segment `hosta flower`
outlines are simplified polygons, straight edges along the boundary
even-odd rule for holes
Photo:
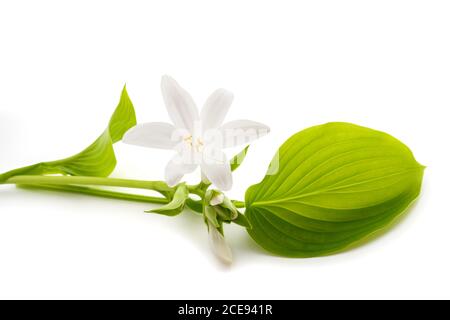
[[[263,124],[247,120],[236,120],[222,124],[233,100],[233,95],[225,89],[219,89],[213,92],[199,112],[192,98],[175,80],[168,76],[163,76],[161,83],[162,93],[169,116],[173,124],[158,122],[140,124],[128,131],[123,138],[124,143],[152,148],[171,149],[176,151],[175,155],[166,166],[165,173],[166,182],[171,186],[178,184],[184,175],[193,172],[199,165],[204,176],[221,190],[229,190],[232,185],[232,178],[230,165],[222,149],[248,143],[268,133],[270,129]]]

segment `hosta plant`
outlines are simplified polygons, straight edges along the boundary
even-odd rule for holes
[[[348,123],[337,122],[315,126],[296,133],[277,150],[267,173],[262,181],[248,188],[243,200],[229,199],[224,193],[233,185],[232,172],[238,168],[249,150],[248,146],[254,140],[269,133],[267,125],[248,120],[224,121],[234,96],[225,89],[215,90],[200,111],[189,94],[172,78],[164,76],[161,84],[164,101],[172,123],[153,122],[137,124],[133,105],[124,87],[118,106],[103,133],[90,145],[80,153],[62,160],[48,161],[9,171],[0,175],[0,183],[39,188],[157,204],[145,212],[175,216],[187,209],[202,216],[210,236],[210,243],[216,255],[226,263],[232,262],[232,252],[224,239],[224,224],[234,223],[246,229],[250,236],[263,248],[276,255],[301,258],[333,254],[353,246],[387,228],[403,214],[420,193],[424,167],[416,161],[410,149],[401,142],[386,133]],[[109,177],[117,164],[113,145],[121,140],[125,143],[145,147],[174,150],[174,155],[165,168],[165,181],[150,181],[113,178]],[[153,190],[160,196],[147,196],[137,193],[114,191],[111,187]],[[183,179],[184,175],[193,171],[200,166],[201,176],[197,184],[187,184]],[[223,150],[241,145],[243,150],[228,161]]]

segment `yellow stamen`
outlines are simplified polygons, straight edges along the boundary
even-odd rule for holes
[[[190,136],[188,136],[183,139],[191,148],[193,145],[193,140],[192,135],[188,135]]]

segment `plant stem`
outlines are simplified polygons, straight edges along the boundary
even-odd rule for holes
[[[98,177],[72,176],[52,176],[30,175],[19,175],[11,177],[2,183],[7,184],[15,184],[20,187],[35,188],[71,192],[111,198],[161,204],[167,204],[173,195],[174,188],[169,187],[164,181],[149,181]],[[89,187],[90,186],[101,186],[143,189],[157,191],[165,197],[155,197],[115,191]],[[192,186],[188,186],[189,192],[197,195],[203,198],[205,193],[200,184]],[[245,208],[245,203],[241,201],[233,200],[234,205],[238,208]],[[195,205],[193,200],[187,204],[195,211],[199,211],[198,205]]]
[[[192,194],[198,195],[199,197],[203,198],[205,194],[205,191],[201,189],[200,184],[198,185],[189,185],[188,188],[189,192]]]
[[[160,197],[156,197],[134,194],[125,193],[113,191],[99,189],[87,187],[67,185],[25,185],[19,184],[18,187],[23,188],[39,189],[55,191],[59,191],[75,193],[91,195],[95,196],[125,200],[142,202],[158,204],[166,204],[170,201],[168,199]]]
[[[24,175],[22,176],[15,176],[10,178],[3,183],[8,184],[15,184],[38,185],[75,185],[106,186],[130,188],[147,189],[156,191],[161,193],[164,195],[169,192],[173,192],[173,188],[170,188],[165,182],[159,181],[150,181],[134,180],[110,178],[74,176],[30,176]]]
[[[245,208],[245,202],[236,200],[233,200],[233,204],[238,208]]]

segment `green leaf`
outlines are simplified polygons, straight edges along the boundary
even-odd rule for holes
[[[203,213],[203,201],[199,200],[195,200],[191,198],[188,198],[186,201],[186,205],[193,211],[197,213]]]
[[[235,171],[241,164],[244,160],[246,156],[248,151],[249,145],[242,150],[242,151],[237,154],[230,160],[231,170],[231,171]]]
[[[179,214],[183,211],[187,198],[188,200],[189,192],[187,186],[183,183],[178,185],[173,197],[171,201],[167,204],[157,209],[154,209],[144,212],[149,213],[156,213],[165,215],[170,216],[175,216]]]
[[[280,170],[275,174],[266,176],[261,183],[251,186],[246,193],[246,215],[253,228],[247,231],[257,243],[267,250],[279,255],[291,257],[311,257],[332,254],[354,245],[375,232],[385,228],[404,212],[420,192],[424,167],[417,162],[408,147],[388,134],[348,123],[328,123],[301,131],[290,138],[280,147],[277,158]]]
[[[124,134],[132,127],[136,125],[136,117],[133,105],[124,86],[120,101],[106,129],[91,145],[81,152],[68,158],[60,160],[40,163],[22,168],[16,169],[0,175],[0,183],[4,182],[11,177],[19,175],[67,174],[68,175],[95,176],[105,177],[109,175],[114,169],[116,165],[116,158],[114,153],[113,144],[121,140]]]
[[[248,228],[246,229],[251,229],[252,227],[251,223],[249,221],[246,216],[242,214],[238,211],[237,213],[237,217],[233,220],[231,221],[234,223],[243,227]]]

